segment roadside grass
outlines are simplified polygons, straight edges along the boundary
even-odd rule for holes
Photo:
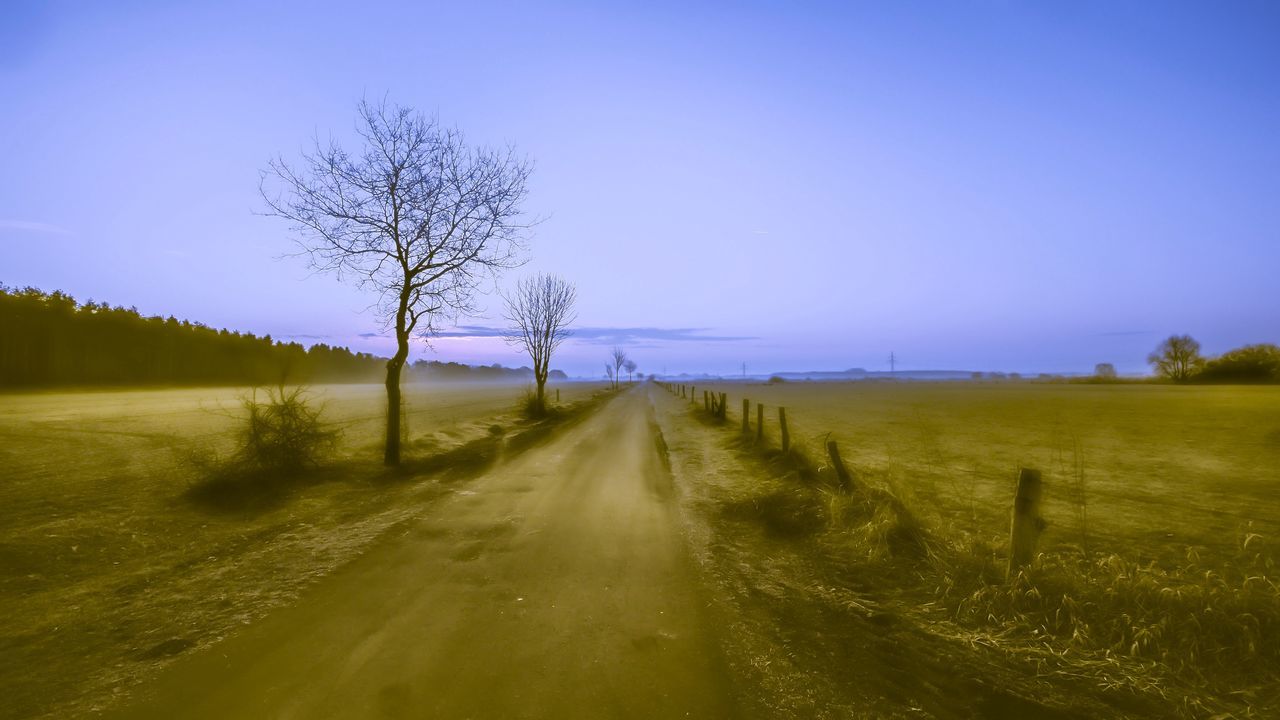
[[[1005,578],[1008,516],[1015,468],[1010,467],[1001,497],[985,498],[978,473],[958,473],[954,445],[943,445],[949,427],[917,406],[899,415],[913,451],[873,457],[841,447],[859,461],[849,464],[856,482],[852,493],[840,493],[811,418],[793,396],[787,414],[807,420],[788,454],[733,432],[727,444],[768,468],[769,482],[754,481],[720,500],[725,516],[757,520],[769,534],[809,540],[814,555],[825,557],[830,573],[896,596],[904,609],[939,634],[996,651],[1044,676],[1085,685],[1115,706],[1143,715],[1248,717],[1280,710],[1280,599],[1272,537],[1244,518],[1229,536],[1194,525],[1201,513],[1239,509],[1235,500],[1220,508],[1187,507],[1186,497],[1207,497],[1188,486],[1174,493],[1167,479],[1155,484],[1169,494],[1163,497],[1148,491],[1119,495],[1113,476],[1131,472],[1116,455],[1087,455],[1079,435],[1053,451],[1046,469],[1059,492],[1045,510],[1051,524],[1035,564],[1008,582]],[[1272,467],[1250,438],[1266,425],[1246,436],[1212,438],[1206,445],[1253,449],[1246,457],[1200,458],[1200,466],[1242,468],[1245,494],[1259,492],[1255,483]],[[1267,416],[1264,405],[1277,397],[1267,388],[1256,398],[1235,388],[1212,388],[1208,406]],[[1177,531],[1153,537],[1141,521],[1126,529],[1112,503],[1145,507],[1144,521],[1177,522]],[[1166,415],[1169,405],[1150,397],[1149,437],[1156,441],[1187,409]],[[1265,527],[1275,527],[1274,501],[1270,497],[1251,508]],[[1131,395],[1119,398],[1131,423],[1140,420]],[[1218,418],[1228,431],[1245,424],[1239,416]],[[982,406],[985,386],[970,386],[973,404]],[[739,388],[736,394],[757,395],[759,387]],[[1032,401],[1040,388],[1028,387],[1024,399]],[[861,434],[855,443],[874,442]],[[979,425],[999,422],[988,416]],[[730,417],[726,429],[739,427]]]
[[[60,717],[85,715],[183,651],[212,643],[298,595],[306,586],[342,564],[392,528],[414,520],[449,485],[433,480],[460,479],[477,469],[454,467],[477,443],[493,445],[492,425],[502,426],[504,437],[529,426],[511,410],[519,386],[407,386],[406,473],[384,470],[379,459],[385,396],[380,385],[318,387],[313,390],[331,427],[343,431],[329,453],[287,475],[238,485],[254,489],[241,497],[221,491],[197,497],[221,465],[215,459],[235,457],[243,389],[196,389],[0,395],[0,501],[6,509],[0,520],[0,688],[0,717]],[[588,401],[600,386],[585,383],[560,386],[567,405]]]

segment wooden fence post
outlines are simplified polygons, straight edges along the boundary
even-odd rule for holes
[[[764,425],[764,408],[762,403],[757,403],[757,419],[756,442],[761,444],[763,441]]]
[[[828,440],[826,446],[831,464],[836,473],[841,491],[847,492],[851,490],[853,485],[851,476],[847,468],[842,461],[836,441],[832,440]]]
[[[721,391],[720,395],[720,399],[718,407],[718,417],[722,420],[726,418],[727,402],[727,393]]]
[[[785,407],[779,407],[778,412],[781,441],[781,448],[784,453],[789,450],[789,433],[787,424]]]
[[[556,402],[559,403],[560,401],[560,390],[558,387],[556,390]]]
[[[1007,578],[1011,579],[1024,567],[1030,564],[1034,559],[1039,537],[1046,524],[1040,514],[1040,505],[1042,493],[1042,482],[1040,470],[1021,468],[1019,475],[1012,513],[1010,541],[1010,551]]]
[[[742,402],[743,407],[742,418],[742,431],[745,435],[750,433],[750,425],[749,421],[750,411],[750,402],[748,399],[744,398]]]

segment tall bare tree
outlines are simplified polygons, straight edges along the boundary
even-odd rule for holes
[[[531,358],[536,384],[535,413],[540,414],[545,411],[545,389],[552,355],[561,343],[572,334],[568,327],[575,319],[576,287],[559,277],[549,274],[540,274],[520,280],[514,292],[506,296],[506,318],[512,325],[513,335],[507,338],[508,342],[522,347]]]
[[[623,367],[628,373],[628,381],[633,383],[633,374],[637,368],[637,364],[633,360],[627,359],[624,363]]]
[[[508,148],[501,150],[467,145],[462,134],[406,107],[362,101],[358,106],[359,150],[349,153],[332,140],[322,144],[318,137],[296,166],[277,156],[262,174],[260,189],[270,214],[291,221],[299,245],[316,269],[351,278],[378,296],[375,307],[386,327],[394,332],[397,350],[387,364],[385,384],[388,398],[384,463],[396,466],[400,461],[401,374],[408,357],[411,336],[429,337],[443,319],[475,311],[472,303],[482,281],[501,270],[517,266],[529,226],[522,209],[531,165]]]
[[[627,355],[623,349],[615,346],[611,351],[612,371],[610,376],[613,380],[614,386],[616,388],[620,379],[620,373],[624,365],[627,361]]]

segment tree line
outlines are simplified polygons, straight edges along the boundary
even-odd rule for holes
[[[386,359],[320,343],[307,348],[296,342],[277,342],[270,337],[213,328],[172,317],[145,317],[135,309],[94,302],[77,302],[71,295],[58,291],[46,292],[30,287],[19,289],[0,285],[0,387],[18,388],[74,385],[153,384],[176,385],[224,384],[243,385],[310,382],[370,382],[385,371]]]
[[[1267,343],[1248,345],[1233,349],[1216,357],[1206,358],[1202,355],[1200,343],[1189,335],[1174,335],[1167,338],[1148,356],[1148,360],[1159,377],[1178,382],[1227,383],[1280,383],[1280,347]]]

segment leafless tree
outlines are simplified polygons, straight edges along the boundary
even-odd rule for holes
[[[361,102],[358,107],[359,150],[351,154],[333,140],[323,143],[317,138],[296,166],[277,156],[262,174],[260,188],[270,215],[290,220],[298,243],[314,268],[350,278],[377,295],[376,310],[387,328],[394,331],[397,350],[388,362],[385,384],[388,398],[384,463],[400,464],[400,381],[412,336],[430,337],[441,320],[474,311],[473,301],[481,283],[501,270],[517,266],[529,226],[522,209],[531,166],[511,150],[468,146],[459,130],[449,129],[407,107]]]
[[[606,376],[609,381],[611,386],[616,388],[617,384],[616,384],[614,367],[612,365],[606,364]]]
[[[624,363],[623,367],[628,373],[628,381],[633,383],[633,375],[638,365],[632,360],[628,359]]]
[[[548,377],[550,360],[554,351],[571,333],[567,328],[575,319],[576,288],[556,275],[542,274],[520,280],[514,292],[506,297],[506,318],[512,325],[513,335],[507,338],[508,342],[522,347],[531,359],[537,387],[535,413],[540,414],[545,411],[545,386]]]
[[[1200,354],[1200,343],[1188,335],[1174,335],[1165,339],[1148,357],[1148,362],[1153,365],[1159,375],[1175,381],[1183,381],[1188,379],[1200,369],[1204,362]]]
[[[614,381],[614,387],[616,388],[617,384],[620,380],[620,373],[624,365],[627,361],[627,355],[623,349],[615,346],[611,352],[612,367],[611,376]]]

